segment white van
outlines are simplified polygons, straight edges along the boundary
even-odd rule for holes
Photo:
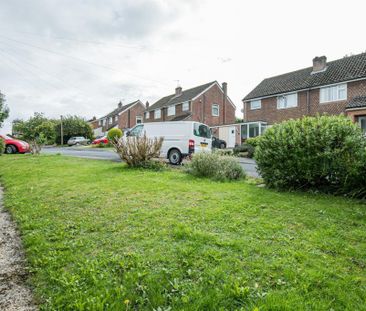
[[[211,137],[211,129],[206,125],[198,122],[188,121],[169,121],[165,122],[155,122],[139,124],[126,133],[126,136],[142,137],[146,132],[146,136],[150,138],[155,138],[163,137],[164,139],[160,156],[168,159],[170,163],[176,165],[182,162],[183,158],[193,153],[197,153],[205,151],[211,152],[211,146],[212,142]]]

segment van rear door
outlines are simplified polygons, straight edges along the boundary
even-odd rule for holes
[[[201,123],[194,123],[193,126],[193,132],[195,144],[195,152],[199,153],[200,152],[206,151],[210,151],[212,142],[211,136],[211,132],[210,128],[206,125]]]

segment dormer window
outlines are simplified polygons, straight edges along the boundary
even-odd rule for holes
[[[169,106],[167,110],[167,115],[170,116],[176,115],[175,114],[175,105],[171,105],[173,106]]]
[[[183,102],[182,105],[182,111],[189,111],[189,102],[187,101],[185,102]]]
[[[154,109],[154,119],[160,119],[161,117],[161,110],[160,109],[156,109],[155,111]]]

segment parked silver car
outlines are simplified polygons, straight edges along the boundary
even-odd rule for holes
[[[85,145],[90,144],[90,140],[85,138],[86,137],[72,137],[68,140],[67,144],[70,146],[81,145]]]

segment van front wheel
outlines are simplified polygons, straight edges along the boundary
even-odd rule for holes
[[[168,157],[170,164],[174,165],[178,165],[180,164],[182,160],[182,156],[181,152],[177,149],[173,149],[169,151]]]

